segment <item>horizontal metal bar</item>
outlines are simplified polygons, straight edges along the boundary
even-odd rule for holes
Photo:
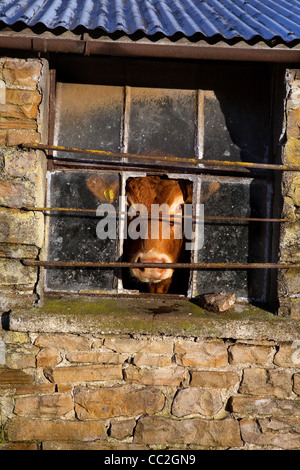
[[[207,168],[193,167],[189,165],[185,166],[171,166],[170,163],[166,163],[160,162],[159,167],[155,163],[151,164],[148,162],[140,162],[136,163],[128,162],[120,162],[116,163],[101,159],[97,160],[85,159],[76,160],[68,159],[58,159],[50,157],[52,158],[48,159],[49,167],[51,163],[51,170],[58,167],[75,169],[79,168],[100,170],[107,169],[117,171],[143,171],[147,170],[152,172],[150,173],[160,174],[168,172],[183,174],[204,174],[214,172],[223,174],[229,171],[224,167],[211,167]],[[230,168],[230,173],[238,173],[243,175],[241,176],[247,176],[254,170],[238,167],[240,168]],[[255,176],[262,176],[259,174]]]
[[[115,158],[152,161],[188,164],[194,164],[206,166],[242,167],[253,169],[268,170],[291,171],[300,171],[300,165],[291,166],[287,165],[272,164],[268,164],[248,162],[218,161],[220,160],[206,160],[191,158],[185,158],[173,156],[164,156],[132,154],[89,149],[83,149],[71,147],[37,144],[22,144],[23,148],[28,148],[44,150],[51,150],[74,153],[89,154],[96,156]]]
[[[191,216],[187,215],[186,218],[191,218],[194,220],[200,220],[215,221],[219,220],[224,221],[240,221],[259,222],[290,223],[294,222],[293,220],[281,218],[262,218],[240,217],[235,217],[213,216]],[[68,208],[58,207],[38,207],[29,206],[25,207],[22,207],[22,210],[30,211],[45,212],[66,212],[91,213],[96,214],[97,209]],[[127,212],[117,210],[114,212],[105,211],[105,213],[111,214],[128,215]],[[181,218],[181,215],[170,215],[171,219],[177,218]],[[156,221],[157,219],[150,214],[146,216],[149,219],[154,218]],[[143,213],[139,216],[143,219]],[[158,220],[164,220],[161,216]]]
[[[291,269],[289,268],[300,269],[300,263],[237,263],[161,263],[141,263],[119,262],[98,262],[76,261],[46,261],[26,259],[21,259],[22,263],[26,266],[58,267],[101,268],[144,268],[175,269],[179,268],[200,269]]]

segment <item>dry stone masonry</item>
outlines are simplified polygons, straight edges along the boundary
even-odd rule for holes
[[[297,263],[300,259],[300,172],[283,172],[282,186],[283,202],[283,217],[287,217],[293,221],[292,223],[284,224],[281,229],[280,250],[280,260],[283,262],[291,261]],[[286,107],[286,141],[283,150],[283,163],[290,165],[300,165],[300,74],[299,70],[288,70],[287,77],[288,93]],[[280,305],[279,314],[286,315],[290,315],[295,318],[300,318],[300,293],[299,270],[290,269],[285,272],[279,272],[279,297]]]
[[[32,333],[6,331],[1,333],[2,361],[0,372],[0,394],[3,449],[144,449],[154,448],[186,449],[268,448],[289,449],[300,448],[300,344],[281,343],[271,340],[235,340],[150,336]]]
[[[44,217],[41,212],[27,211],[21,209],[25,207],[40,207],[44,205],[45,191],[46,160],[43,152],[21,149],[18,145],[43,142],[47,137],[47,121],[46,117],[48,107],[47,80],[48,70],[46,61],[33,59],[8,59],[2,58],[0,62],[0,285],[1,292],[0,307],[3,311],[15,306],[26,305],[31,307],[38,299],[38,293],[37,284],[39,276],[39,270],[35,268],[29,268],[22,265],[18,258],[36,258],[42,248],[44,239]],[[13,258],[8,260],[1,258],[6,256]]]

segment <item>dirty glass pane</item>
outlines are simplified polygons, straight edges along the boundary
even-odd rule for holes
[[[138,154],[152,153],[156,151],[181,157],[195,157],[196,93],[194,90],[186,90],[128,87],[126,96],[128,113],[126,117],[128,120],[128,152]]]
[[[48,259],[66,261],[103,261],[110,262],[118,259],[118,225],[116,229],[116,239],[99,239],[96,232],[97,224],[104,218],[92,213],[58,212],[48,216]],[[89,171],[78,172],[74,171],[56,171],[51,174],[49,183],[50,199],[49,203],[51,207],[90,209],[96,210],[100,203],[109,203],[118,210],[119,184],[119,175]],[[113,269],[79,268],[55,268],[46,268],[46,286],[48,290],[77,292],[81,291],[94,291],[101,292],[114,291],[116,280]]]
[[[236,221],[205,221],[204,232],[204,247],[198,251],[198,262],[234,263],[261,262],[267,262],[269,244],[267,236],[268,225],[260,222]],[[220,184],[219,189],[204,201],[204,216],[241,217],[269,217],[267,210],[269,198],[269,188],[266,183],[244,178],[239,180],[227,177],[221,177],[210,179],[203,177],[201,184],[201,195],[205,199],[210,192],[210,185],[216,182]],[[267,276],[266,270],[221,269],[211,270],[204,269],[196,272],[197,295],[206,293],[229,292],[235,293],[236,296],[266,302]]]
[[[209,66],[205,74],[201,77],[199,86],[204,90],[203,114],[204,130],[203,159],[209,159],[237,161],[263,162],[267,163],[268,159],[270,94],[270,84],[269,69],[264,65],[259,66],[233,65],[223,68],[222,72],[214,66]]]
[[[65,83],[58,83],[57,88],[56,109],[55,144],[63,146],[110,151],[115,152],[120,152],[120,142],[123,104],[123,87],[96,85]],[[96,156],[73,153],[68,153],[58,152],[58,158],[93,159],[97,159]]]

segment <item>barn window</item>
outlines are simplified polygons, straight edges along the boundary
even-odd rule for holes
[[[204,243],[199,250],[192,250],[184,256],[187,262],[215,262],[222,263],[275,262],[278,252],[278,225],[247,219],[279,217],[280,206],[273,204],[279,181],[274,173],[245,168],[201,167],[201,159],[209,160],[266,163],[276,162],[275,143],[279,138],[280,126],[272,117],[275,109],[282,111],[276,100],[273,67],[268,64],[223,64],[142,60],[115,61],[111,59],[88,59],[83,68],[81,63],[67,59],[57,61],[55,91],[52,95],[54,115],[50,128],[50,143],[66,147],[107,151],[105,164],[98,155],[55,151],[49,160],[47,206],[78,209],[73,211],[49,212],[47,216],[47,259],[55,261],[122,261],[124,243],[122,219],[116,218],[116,239],[99,240],[96,230],[100,219],[95,212],[100,202],[112,204],[117,214],[124,212],[123,198],[126,194],[126,182],[128,178],[154,175],[181,180],[192,186],[195,221],[197,221],[196,206],[202,200],[204,204]],[[269,270],[225,269],[179,271],[184,278],[183,287],[172,293],[191,297],[209,292],[232,291],[239,298],[268,304],[274,300],[276,285],[273,273]],[[121,269],[70,267],[48,267],[45,271],[46,290],[52,292],[107,294],[135,294],[138,288]],[[141,160],[117,159],[110,152],[150,155],[170,155],[187,159],[187,163],[165,163]],[[190,157],[200,161],[196,172],[187,164]],[[196,237],[201,237],[200,224],[195,223]]]

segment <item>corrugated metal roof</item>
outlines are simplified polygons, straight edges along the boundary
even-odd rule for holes
[[[171,37],[180,32],[187,38],[199,33],[208,38],[218,35],[227,40],[234,38],[249,40],[256,37],[267,40],[278,38],[286,42],[300,39],[300,0],[17,0],[0,0],[0,21],[10,26],[18,22],[22,22],[30,28],[40,23],[50,29],[61,27],[73,31],[77,26],[82,26],[89,30],[100,28],[109,33],[121,31],[129,35],[141,30],[145,35],[151,36],[159,32],[167,37]]]

